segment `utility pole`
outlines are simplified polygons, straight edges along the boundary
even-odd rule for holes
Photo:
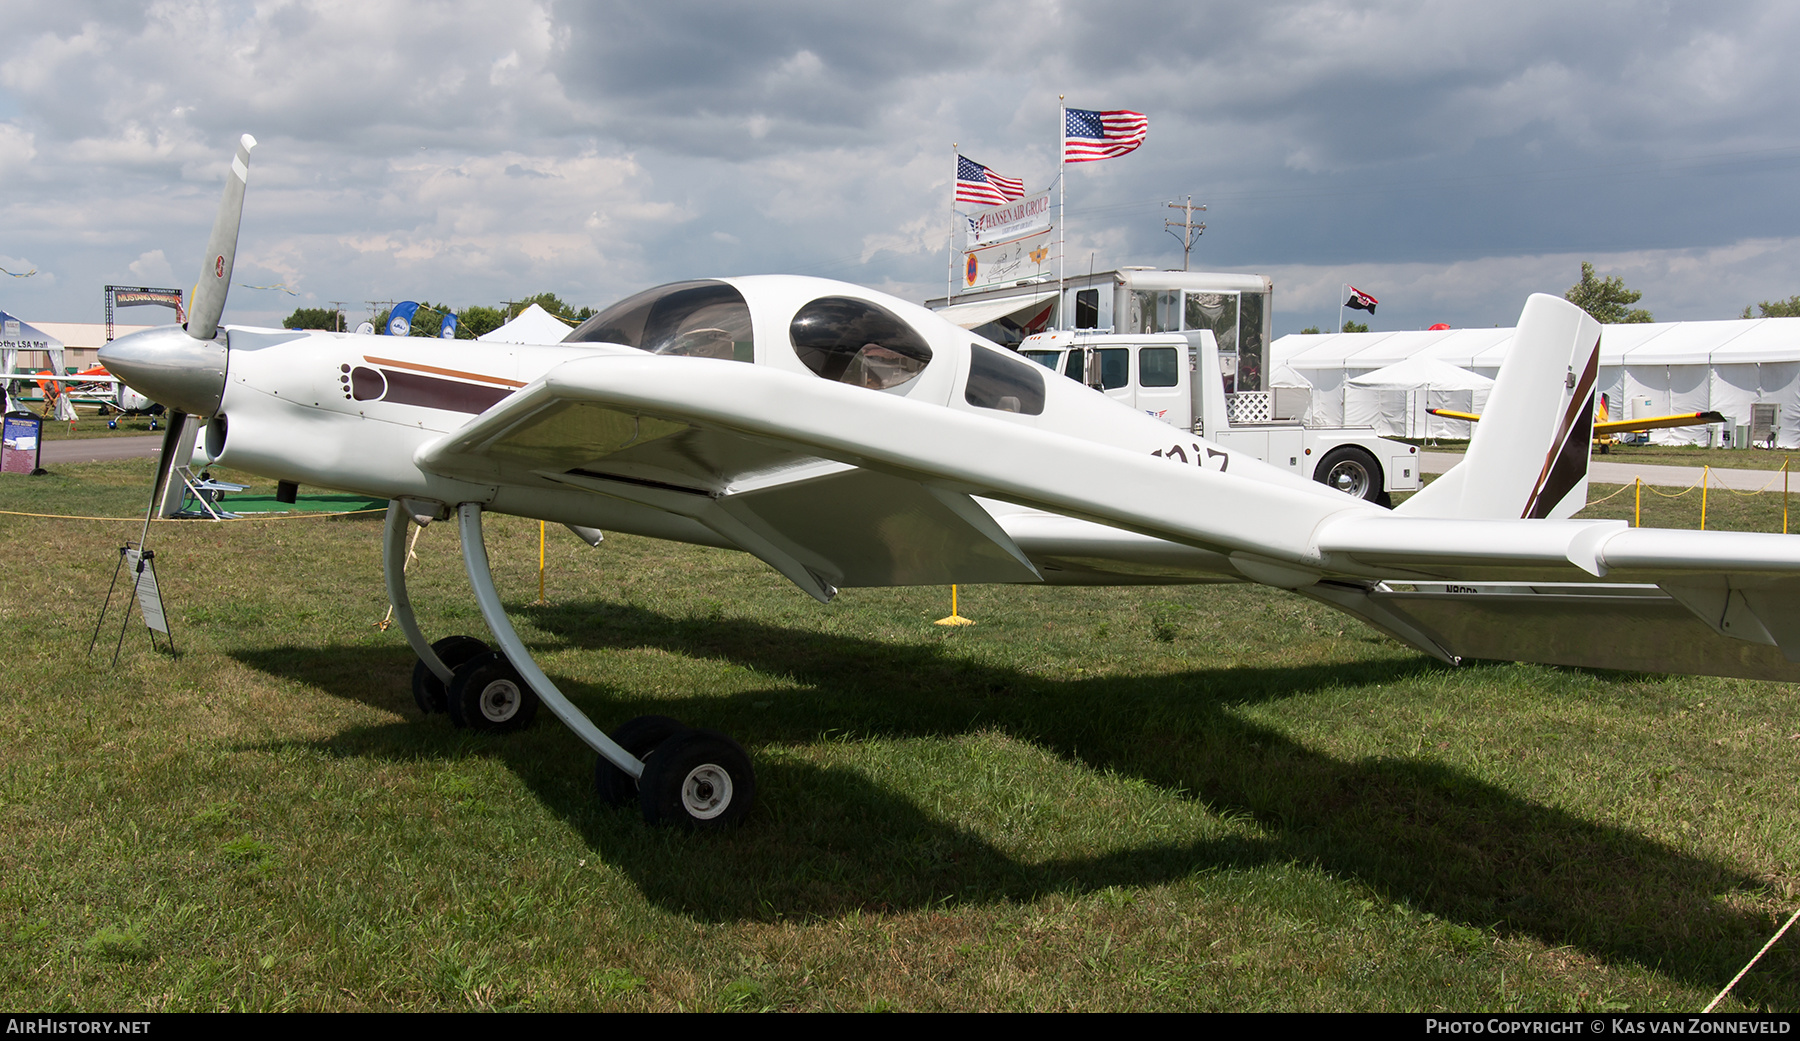
[[[1189,269],[1189,257],[1193,244],[1206,228],[1206,223],[1197,223],[1192,220],[1195,210],[1203,212],[1208,208],[1204,205],[1196,206],[1192,203],[1192,195],[1187,195],[1185,203],[1170,202],[1166,207],[1184,212],[1184,220],[1180,222],[1165,220],[1165,230],[1176,237],[1182,243],[1184,251],[1183,272]],[[1174,228],[1184,229],[1180,234],[1175,233]]]
[[[331,300],[327,302],[332,305],[335,315],[335,323],[336,327],[335,331],[344,332],[344,321],[345,321],[343,308],[348,301]]]

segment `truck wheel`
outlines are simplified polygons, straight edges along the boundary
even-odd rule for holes
[[[1388,498],[1383,490],[1383,475],[1379,464],[1375,458],[1363,449],[1353,446],[1341,446],[1327,453],[1314,470],[1314,479],[1320,483],[1353,496],[1381,504]]]

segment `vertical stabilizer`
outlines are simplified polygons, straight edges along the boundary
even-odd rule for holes
[[[1600,325],[1566,300],[1537,293],[1529,298],[1464,460],[1402,505],[1395,512],[1416,516],[1492,519],[1567,517],[1585,506],[1598,368]]]

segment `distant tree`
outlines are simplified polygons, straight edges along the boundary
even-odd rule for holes
[[[1369,326],[1365,323],[1359,323],[1352,320],[1345,320],[1341,331],[1345,333],[1365,333],[1369,331]]]
[[[340,329],[341,313],[335,309],[315,308],[299,308],[283,321],[283,327],[288,329],[303,330],[323,330],[336,331]]]
[[[1800,317],[1800,294],[1784,300],[1760,302],[1757,306],[1760,310],[1760,317],[1764,318],[1777,317]],[[1752,317],[1751,308],[1747,305],[1740,317],[1747,319]]]
[[[1648,323],[1653,321],[1651,313],[1643,309],[1628,309],[1628,305],[1636,303],[1642,296],[1641,292],[1628,290],[1619,277],[1597,278],[1592,263],[1582,262],[1582,279],[1565,293],[1565,299],[1577,305],[1598,321],[1605,324]]]
[[[1300,330],[1300,334],[1304,335],[1321,333],[1321,329],[1315,325]]]
[[[506,321],[501,309],[476,305],[471,305],[459,312],[458,339],[475,339],[500,327]]]
[[[572,322],[579,323],[594,315],[596,311],[592,307],[573,308],[551,292],[543,292],[526,298],[517,302],[517,307],[511,312],[514,316],[530,306],[536,304],[556,317]]]

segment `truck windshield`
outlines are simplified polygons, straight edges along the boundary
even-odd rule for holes
[[[1026,350],[1019,352],[1022,356],[1053,371],[1057,369],[1061,354],[1059,350]]]

